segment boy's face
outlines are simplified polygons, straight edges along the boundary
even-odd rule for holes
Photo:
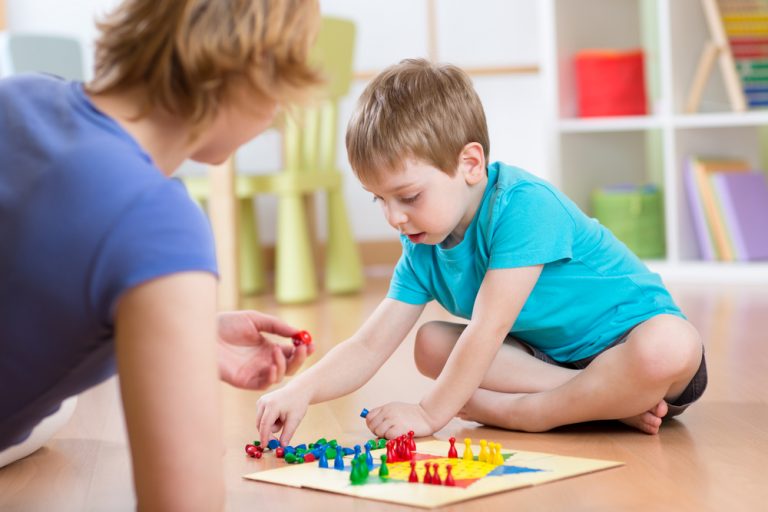
[[[363,187],[374,195],[374,200],[379,203],[388,222],[391,226],[407,236],[412,243],[436,245],[446,241],[449,237],[457,243],[461,240],[477,209],[482,193],[478,196],[477,191],[473,186],[481,180],[473,173],[469,173],[465,165],[460,163],[456,173],[451,176],[425,162],[417,160],[406,160],[403,171],[382,172],[375,182],[364,182]],[[482,177],[486,176],[482,170]]]

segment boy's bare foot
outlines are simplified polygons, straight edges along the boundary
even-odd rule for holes
[[[663,399],[655,406],[643,413],[627,418],[619,420],[627,425],[635,428],[645,433],[653,435],[658,434],[662,422],[662,418],[668,413],[668,405]]]

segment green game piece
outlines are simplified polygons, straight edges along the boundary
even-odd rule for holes
[[[366,455],[361,453],[357,458],[358,462],[359,467],[360,466],[362,474],[363,474],[365,479],[367,479],[369,475],[369,471],[366,458]]]
[[[389,471],[386,463],[387,461],[387,456],[385,455],[381,455],[381,463],[379,471],[379,477],[382,479],[388,479],[389,477]]]
[[[303,455],[302,456],[298,456],[296,459],[296,463],[301,464],[305,462]]]
[[[327,448],[325,452],[328,459],[335,459],[337,454],[337,450],[329,447],[330,448]]]
[[[318,440],[316,444],[319,445],[323,445],[328,444],[328,441],[323,437]]]
[[[256,446],[260,446],[260,441],[256,440],[254,442],[253,440],[253,445]]]
[[[338,444],[337,440],[334,439],[330,441],[329,444],[332,448],[336,448],[338,445]]]
[[[379,449],[384,448],[386,448],[386,444],[387,440],[383,438],[380,438],[378,442],[378,447]]]
[[[363,467],[365,467],[365,462],[363,461],[361,467],[361,461],[357,458],[351,460],[352,469],[350,473],[350,480],[353,485],[359,485],[364,483],[367,479],[367,475],[363,473]]]
[[[284,458],[285,462],[289,463],[293,463],[296,461],[296,457],[295,455],[291,453],[288,453],[284,455]]]

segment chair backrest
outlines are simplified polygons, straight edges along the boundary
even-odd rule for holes
[[[327,82],[324,90],[326,99],[318,104],[299,110],[296,120],[287,115],[283,129],[284,139],[285,167],[289,170],[334,170],[336,166],[336,145],[338,133],[338,101],[348,93],[352,82],[354,49],[356,32],[354,23],[349,20],[324,16],[311,59],[323,69]]]
[[[53,74],[69,80],[84,80],[84,73],[83,54],[80,42],[72,37],[37,34],[8,33],[8,51],[10,59],[10,69],[12,73],[34,72],[41,72]]]

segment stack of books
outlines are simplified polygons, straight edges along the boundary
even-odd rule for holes
[[[722,15],[726,36],[735,61],[737,71],[741,79],[747,103],[750,108],[768,107],[768,0],[720,0],[719,5]]]
[[[754,170],[745,160],[726,158],[693,156],[688,159],[684,173],[685,185],[694,228],[702,260],[745,261],[768,260],[768,183],[765,172]]]

